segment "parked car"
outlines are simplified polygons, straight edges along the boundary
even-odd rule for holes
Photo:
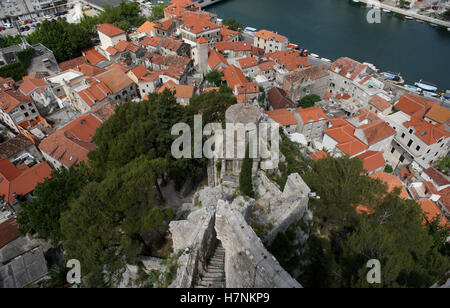
[[[0,31],[6,30],[6,28],[1,26],[0,27]]]
[[[31,20],[26,20],[25,23],[28,24],[30,24],[34,22]]]

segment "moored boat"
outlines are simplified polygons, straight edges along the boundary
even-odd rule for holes
[[[333,62],[329,59],[325,58],[321,58],[322,61],[329,62]]]
[[[391,11],[387,9],[384,9],[383,7],[382,11],[387,13],[391,13]]]
[[[405,19],[413,20],[414,19],[410,16],[405,16]]]
[[[405,88],[413,90],[417,92],[421,92],[422,90],[419,88],[418,87],[406,84],[404,86]]]
[[[434,85],[420,80],[419,82],[415,82],[414,85],[420,88],[425,91],[434,92],[436,92],[438,90],[437,86]]]
[[[402,85],[404,84],[404,80],[401,76],[400,73],[397,74],[389,72],[384,72],[382,73],[386,78],[387,76],[387,81],[393,84],[398,85]]]
[[[320,58],[320,56],[314,53],[310,53],[311,56],[316,58]]]

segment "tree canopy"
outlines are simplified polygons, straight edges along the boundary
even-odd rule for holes
[[[205,79],[211,84],[216,85],[214,86],[219,87],[222,83],[222,77],[225,75],[221,72],[216,71],[218,70],[213,70],[211,71],[205,75]]]
[[[298,101],[297,106],[303,108],[313,107],[315,103],[321,100],[320,96],[319,96],[315,94],[310,94],[308,95],[307,95]]]
[[[310,199],[309,206],[314,215],[314,222],[307,226],[300,222],[294,224],[284,233],[279,234],[270,249],[282,266],[291,272],[301,272],[298,280],[304,287],[429,287],[442,277],[449,268],[449,248],[445,241],[449,234],[449,229],[440,227],[435,223],[424,225],[424,217],[419,205],[413,201],[400,198],[400,188],[388,193],[387,185],[366,175],[359,159],[340,158],[326,158],[310,164],[311,168],[301,176],[321,199]],[[371,259],[378,259],[381,264],[381,284],[368,284],[366,277],[368,271],[367,262]],[[296,239],[300,231],[310,235],[305,244],[299,244]],[[358,205],[365,205],[369,212],[360,214],[355,210]]]
[[[153,3],[152,6],[152,10],[151,15],[149,18],[150,21],[156,21],[161,19],[164,18],[164,9],[170,5],[170,2],[168,1],[163,1],[165,2],[157,3]]]
[[[22,234],[31,233],[36,235],[36,237],[46,240],[51,240],[53,245],[57,245],[60,241],[64,239],[60,229],[59,219],[62,213],[69,209],[69,202],[74,199],[78,198],[82,189],[89,181],[91,177],[90,171],[84,164],[69,169],[55,170],[51,172],[51,178],[44,181],[36,186],[33,193],[34,197],[30,202],[20,202],[21,210],[19,213],[17,220],[21,226],[20,230]]]
[[[237,31],[239,31],[243,29],[243,25],[240,22],[233,18],[228,18],[223,21],[223,25],[228,26],[230,30]]]
[[[91,39],[91,33],[79,24],[75,24],[69,23],[64,20],[44,20],[39,28],[27,36],[27,41],[31,44],[41,43],[48,48],[54,53],[55,57],[58,62],[65,61],[80,56],[82,51],[87,49],[93,46],[93,43]]]

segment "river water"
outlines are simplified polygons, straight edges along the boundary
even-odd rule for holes
[[[422,80],[436,84],[442,89],[450,89],[450,32],[445,29],[434,28],[426,24],[419,23],[414,20],[407,20],[389,13],[382,12],[381,24],[368,24],[366,16],[369,9],[364,5],[356,5],[348,0],[225,0],[206,9],[218,14],[220,18],[235,18],[246,26],[275,31],[288,37],[291,43],[295,43],[323,57],[334,60],[342,56],[347,56],[359,61],[373,63],[382,71],[400,72],[407,83],[412,84],[416,81]]]

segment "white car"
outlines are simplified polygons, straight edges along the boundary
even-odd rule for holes
[[[12,25],[8,23],[6,23],[5,22],[4,27],[8,29],[13,27],[12,26]]]
[[[44,18],[47,19],[52,19],[52,16],[50,15],[45,15]]]

